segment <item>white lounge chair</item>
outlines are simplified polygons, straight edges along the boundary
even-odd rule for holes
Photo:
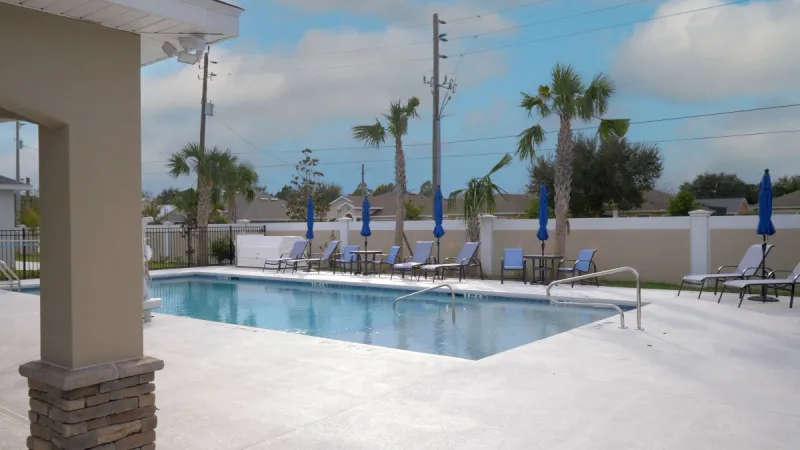
[[[262,272],[266,270],[268,266],[276,266],[276,273],[282,269],[285,270],[291,261],[302,259],[307,255],[306,250],[309,245],[309,241],[303,240],[299,240],[294,242],[290,252],[281,254],[279,258],[265,260]]]
[[[684,284],[693,285],[700,285],[701,288],[698,297],[702,294],[706,281],[714,280],[715,284],[714,292],[716,296],[718,289],[718,282],[736,279],[741,280],[754,276],[760,268],[764,258],[762,244],[754,244],[749,247],[741,261],[737,266],[721,266],[715,274],[706,274],[688,275],[683,278],[677,295],[680,295],[682,288]],[[767,255],[774,246],[768,243],[766,250]],[[730,269],[735,267],[735,271],[727,272],[721,272],[725,269]]]
[[[476,255],[480,242],[466,242],[457,257],[447,258],[444,264],[427,264],[420,267],[422,272],[433,272],[433,281],[436,280],[437,275],[443,280],[445,270],[459,270],[459,282],[466,277],[466,268],[472,266],[478,266],[482,280],[483,276],[481,265]],[[451,260],[455,262],[449,263],[446,262]]]
[[[720,302],[726,288],[738,288],[740,300],[738,306],[740,308],[748,288],[755,286],[765,286],[774,288],[776,297],[778,296],[778,289],[790,290],[790,302],[789,307],[793,308],[793,301],[797,284],[800,279],[800,263],[791,272],[785,271],[771,271],[767,279],[756,279],[756,278],[737,280],[732,280],[725,282],[721,291],[718,303]],[[775,275],[778,272],[785,272],[789,275],[784,278],[776,278]]]
[[[406,261],[402,263],[394,264],[392,267],[390,279],[391,277],[392,279],[395,272],[400,272],[402,277],[404,277],[406,271],[411,271],[413,278],[416,269],[430,262],[434,241],[419,241],[417,242],[410,261]]]

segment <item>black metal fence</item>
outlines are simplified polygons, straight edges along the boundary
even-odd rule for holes
[[[234,265],[236,260],[236,236],[240,234],[266,234],[266,228],[263,224],[258,226],[246,225],[232,225],[228,226],[210,226],[204,230],[197,228],[165,227],[149,227],[144,230],[147,242],[153,252],[148,265],[149,270],[227,265]]]
[[[0,230],[0,260],[6,263],[10,269],[17,273],[17,276],[23,279],[34,278],[38,278],[40,266],[39,261],[39,229],[15,229],[13,230]],[[0,279],[5,279],[1,273]]]
[[[152,253],[148,266],[150,270],[227,265],[234,265],[236,260],[236,236],[240,234],[266,234],[266,227],[262,225],[232,225],[228,226],[210,226],[206,229],[166,226],[146,227],[145,236]],[[36,229],[15,229],[13,230],[0,230],[0,259],[8,265],[22,279],[40,278],[40,231]],[[98,255],[98,261],[110,260],[114,255]]]

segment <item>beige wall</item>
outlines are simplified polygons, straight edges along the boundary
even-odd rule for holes
[[[449,230],[440,241],[440,259],[457,256],[465,242],[466,234],[464,230]],[[379,249],[387,252],[394,243],[394,230],[371,230],[373,235],[368,238],[368,243],[369,249]],[[402,247],[402,257],[409,256],[417,241],[435,241],[431,230],[406,230],[405,234],[411,247],[411,252],[404,244]],[[349,234],[349,242],[352,244],[357,244],[363,247],[364,239],[360,234],[360,222],[357,230],[350,229]],[[436,246],[434,245],[433,252],[433,256],[436,256]]]
[[[678,283],[683,276],[689,273],[689,230],[572,230],[567,240],[567,259],[575,258],[579,250],[586,248],[598,249],[595,259],[598,270],[605,270],[623,266],[632,266],[640,273],[642,281]],[[523,248],[526,254],[537,254],[542,251],[534,231],[495,231],[493,257],[495,263],[495,272],[499,273],[500,263],[504,248]],[[554,235],[545,245],[545,254],[553,253],[555,243]],[[631,280],[631,275],[621,274],[609,277],[610,279]]]
[[[716,271],[721,265],[738,265],[748,247],[762,242],[761,236],[756,234],[754,229],[717,229],[711,231],[711,270]],[[777,270],[792,270],[800,261],[800,229],[778,229],[775,235],[771,236],[767,242],[775,245],[767,259],[767,267]]]
[[[137,35],[19,7],[0,2],[0,53],[4,61],[0,70],[0,111],[8,118],[17,118],[39,124],[39,167],[40,171],[42,264],[41,291],[41,347],[43,360],[70,368],[142,356],[142,276],[141,247],[140,39]]]

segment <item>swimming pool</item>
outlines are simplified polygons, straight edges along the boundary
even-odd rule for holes
[[[338,340],[476,360],[606,318],[614,314],[611,310],[551,304],[544,301],[519,300],[500,298],[473,298],[457,297],[456,322],[451,322],[451,298],[444,294],[423,294],[398,303],[399,317],[392,310],[393,300],[405,292],[389,289],[238,279],[224,280],[206,277],[155,279],[151,284],[151,296],[162,298],[163,307],[154,312],[328,338]]]

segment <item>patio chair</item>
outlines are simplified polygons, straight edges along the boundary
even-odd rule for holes
[[[404,263],[392,264],[390,278],[393,278],[394,272],[399,272],[404,279],[405,272],[412,271],[412,279],[415,274],[416,269],[430,262],[434,241],[418,241],[415,246],[413,253],[410,257],[406,257]]]
[[[526,284],[526,271],[527,273],[526,261],[524,257],[524,252],[522,248],[508,248],[504,250],[504,256],[501,260],[501,284],[503,284],[505,279],[504,272],[507,271],[521,271],[523,284]]]
[[[346,245],[343,250],[341,256],[337,259],[333,259],[333,273],[335,276],[337,266],[341,267],[343,273],[346,273],[349,265],[349,270],[350,274],[353,274],[353,270],[355,263],[357,260],[357,255],[351,252],[357,251],[360,249],[360,245]]]
[[[397,263],[397,260],[401,246],[392,246],[390,249],[388,254],[382,259],[378,261],[372,261],[371,263],[373,266],[373,271],[377,271],[379,278],[383,271],[383,266],[392,266]]]
[[[744,297],[749,287],[765,286],[773,288],[777,298],[778,296],[778,289],[782,290],[789,291],[790,301],[789,307],[793,309],[793,301],[797,285],[800,280],[800,263],[791,272],[778,270],[770,272],[767,279],[759,279],[755,278],[734,280],[730,280],[725,282],[719,296],[718,302],[719,304],[726,288],[731,287],[740,289],[739,294],[740,299],[738,307],[741,307]],[[784,278],[776,278],[775,274],[779,272],[787,273],[789,275]]]
[[[444,264],[427,264],[420,267],[422,273],[433,272],[433,282],[438,275],[443,281],[445,271],[450,270],[457,270],[459,273],[459,282],[466,278],[466,269],[469,267],[478,267],[480,271],[481,279],[483,279],[482,267],[480,261],[476,255],[480,242],[466,242],[457,257],[446,258]],[[446,261],[455,261],[450,263]]]
[[[749,247],[741,261],[737,266],[728,265],[719,267],[715,274],[704,274],[688,275],[683,278],[677,294],[680,295],[682,288],[684,284],[693,285],[700,285],[700,291],[698,295],[699,300],[707,280],[714,280],[715,284],[714,294],[716,295],[719,281],[724,281],[736,279],[742,280],[750,277],[756,274],[761,267],[764,259],[762,254],[763,252],[761,244],[754,244]],[[722,273],[723,269],[729,269],[734,267],[736,271]],[[774,245],[770,244],[766,249],[767,256]]]
[[[285,271],[287,266],[287,262],[302,259],[307,254],[306,250],[309,245],[309,241],[303,240],[295,241],[291,249],[288,253],[282,253],[278,258],[265,260],[262,272],[266,270],[267,266],[276,266],[276,273],[282,269]]]
[[[310,272],[314,265],[317,264],[317,271],[321,270],[321,266],[323,262],[329,262],[329,266],[335,252],[338,248],[341,242],[338,240],[333,240],[328,245],[322,254],[317,257],[312,257],[301,259],[289,261],[285,263],[293,265],[293,274],[297,269],[298,264],[305,263],[307,266],[307,272]]]
[[[560,261],[557,268],[557,272],[559,275],[563,273],[570,274],[571,277],[596,272],[597,268],[593,260],[594,256],[598,250],[594,249],[584,249],[579,251],[576,260],[571,260],[565,259]],[[599,287],[599,280],[595,278],[593,283]],[[570,265],[565,266],[564,263],[573,263]],[[570,285],[574,288],[574,280]]]

